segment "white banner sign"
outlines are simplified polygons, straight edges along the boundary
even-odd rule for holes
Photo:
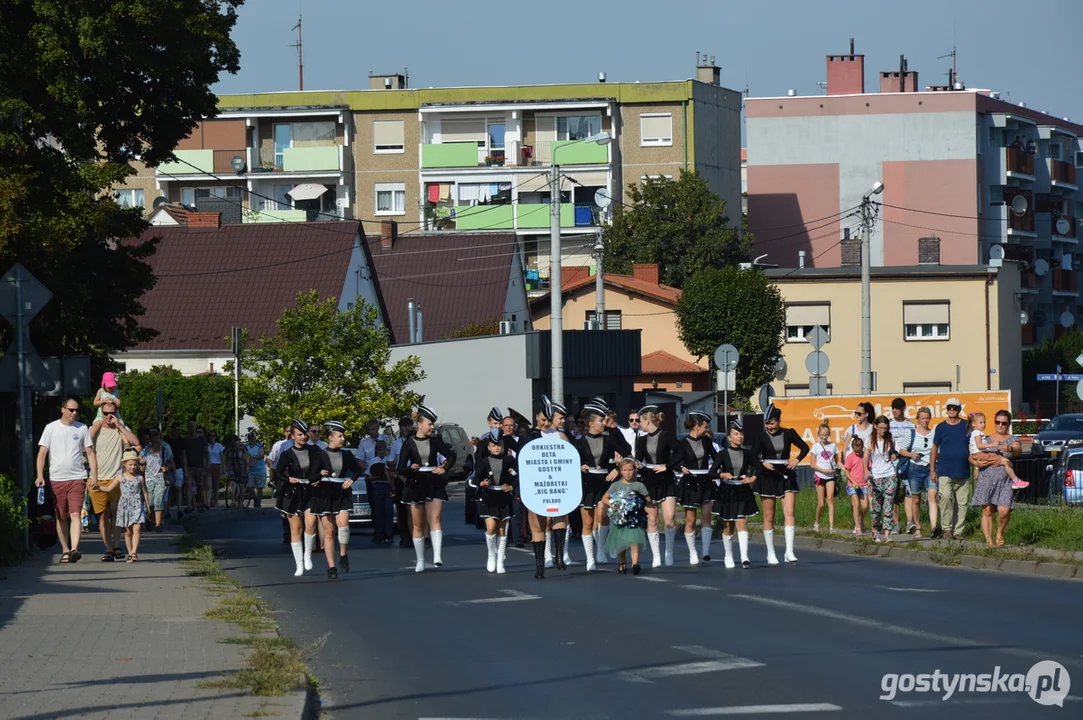
[[[556,437],[535,439],[522,448],[518,456],[521,499],[526,508],[542,517],[561,517],[577,509],[582,500],[582,482],[579,453],[572,444]]]

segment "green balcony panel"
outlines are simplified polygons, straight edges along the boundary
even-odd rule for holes
[[[537,229],[550,227],[550,204],[533,204],[519,203],[518,208],[518,229]],[[561,227],[575,227],[574,217],[575,206],[564,202],[560,207]]]
[[[283,153],[283,170],[287,172],[307,172],[336,171],[340,170],[339,159],[339,146],[334,144],[329,146],[305,147],[284,148]]]
[[[559,141],[552,143],[551,160],[560,165],[608,164],[608,147],[594,142],[570,141]]]
[[[455,209],[456,229],[461,231],[468,230],[513,229],[513,207],[510,203],[505,205],[481,205],[470,207],[459,207]]]
[[[304,210],[289,209],[287,210],[261,211],[246,216],[246,221],[251,222],[267,223],[286,222],[306,222],[308,213]]]
[[[163,163],[157,168],[160,173],[168,175],[178,175],[208,173],[213,173],[214,159],[214,149],[201,149],[199,150],[178,150],[174,152],[179,161]]]
[[[478,148],[476,143],[463,142],[461,143],[428,144],[422,145],[422,168],[430,168],[478,167]]]

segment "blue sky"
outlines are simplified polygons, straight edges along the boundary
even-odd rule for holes
[[[411,87],[534,84],[596,80],[598,71],[606,71],[610,82],[684,79],[693,76],[695,51],[715,56],[722,69],[722,85],[739,90],[749,87],[752,96],[784,95],[791,87],[801,94],[820,94],[816,82],[824,80],[824,55],[846,53],[850,36],[855,37],[856,51],[866,55],[866,89],[877,89],[879,71],[898,68],[899,54],[905,54],[921,85],[945,84],[950,58],[940,58],[956,46],[959,75],[970,88],[990,88],[1036,109],[1083,123],[1083,40],[1083,1],[1047,0],[1038,4],[1004,0],[909,0],[902,2],[835,0],[620,0],[608,3],[526,3],[471,0],[455,3],[420,0],[303,0],[305,89],[366,89],[368,72],[391,73],[408,66]],[[240,74],[226,77],[215,89],[221,93],[298,89],[294,26],[299,8],[299,0],[247,0],[234,35],[243,55]]]

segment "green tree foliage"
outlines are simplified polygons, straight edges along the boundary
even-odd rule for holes
[[[23,532],[29,523],[26,516],[27,501],[13,475],[0,474],[0,566],[17,565],[24,557]]]
[[[34,323],[34,341],[41,354],[88,354],[103,362],[109,353],[153,337],[153,331],[137,324],[143,309],[137,301],[155,282],[144,260],[154,252],[154,242],[117,244],[116,239],[138,237],[148,227],[139,209],[121,209],[109,190],[134,173],[132,162],[153,167],[170,156],[179,141],[187,136],[201,118],[216,115],[216,97],[210,89],[222,72],[237,72],[240,55],[230,36],[241,0],[6,0],[0,4],[0,272],[18,260],[54,292],[54,298]],[[8,342],[12,331],[0,327],[0,341]]]
[[[177,421],[184,425],[192,419],[207,429],[216,431],[221,438],[232,432],[234,424],[233,382],[231,377],[224,375],[205,375],[185,376],[171,366],[155,366],[145,372],[133,371],[118,375],[119,393],[122,405],[120,413],[126,424],[134,430],[157,426],[156,392],[161,388],[163,395],[163,430],[167,432],[172,422]]]
[[[1083,332],[1073,328],[1057,339],[1047,338],[1039,345],[1025,352],[1023,356],[1023,401],[1030,403],[1033,410],[1038,410],[1034,406],[1036,402],[1041,403],[1040,414],[1045,417],[1052,417],[1056,406],[1056,382],[1037,382],[1036,374],[1054,374],[1059,365],[1063,373],[1081,373],[1083,369],[1075,360],[1083,351]],[[1059,406],[1063,413],[1079,403],[1074,382],[1060,383],[1061,394]]]
[[[725,202],[708,188],[706,181],[698,173],[682,171],[678,179],[648,179],[642,185],[630,184],[626,195],[630,206],[617,204],[612,224],[604,230],[605,267],[608,272],[631,274],[633,263],[659,263],[661,282],[675,287],[682,288],[697,271],[707,268],[720,268],[748,260],[752,244],[751,235],[747,233],[741,238],[727,216]]]
[[[241,399],[242,411],[256,419],[261,434],[277,436],[280,428],[294,418],[320,423],[331,420],[344,422],[350,439],[362,436],[365,422],[370,419],[389,420],[407,413],[423,398],[407,388],[425,377],[418,358],[412,355],[389,366],[390,354],[388,332],[378,322],[378,309],[361,302],[340,314],[336,298],[320,299],[315,291],[298,294],[295,307],[287,308],[277,322],[278,333],[272,337],[262,336],[256,346],[245,350],[242,360]]]
[[[736,380],[737,393],[748,398],[761,386],[772,379],[774,365],[780,357],[785,326],[785,308],[779,291],[761,271],[751,269],[745,270],[732,266],[720,269],[707,269],[696,274],[685,286],[676,308],[679,337],[690,353],[698,357],[712,358],[716,348],[723,343],[730,343],[738,349],[740,356]]]
[[[495,335],[499,333],[499,328],[500,318],[494,318],[486,321],[472,321],[448,334],[445,334],[441,339],[451,339],[475,337]]]

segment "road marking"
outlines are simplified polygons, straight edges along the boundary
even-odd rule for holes
[[[668,665],[664,665],[621,672],[616,676],[622,681],[635,683],[653,683],[655,679],[686,675],[691,675],[747,668],[760,667],[764,664],[748,659],[731,655],[700,646],[673,646],[673,649],[706,659],[708,660]]]
[[[732,594],[728,597],[745,600],[836,620],[852,626],[856,625],[909,637],[916,637],[942,644],[964,647],[990,649],[1034,660],[1056,660],[1064,664],[1083,666],[1083,659],[1074,657],[1060,656],[1049,653],[1009,647],[998,647],[993,643],[976,641],[965,638],[935,633],[911,627],[906,627],[885,623],[881,621],[863,618],[857,615],[838,612],[819,607],[759,596],[740,594]]]
[[[784,704],[762,705],[730,706],[669,710],[666,714],[677,717],[701,717],[739,715],[776,714],[840,711],[842,707],[828,703],[799,703],[797,704]]]
[[[925,593],[941,593],[945,590],[920,588],[905,588],[886,586],[878,585],[879,588],[891,591],[900,592]]]
[[[699,585],[691,584],[686,585],[680,585],[679,588],[701,591],[710,591],[717,590],[717,588],[710,586]]]
[[[1001,695],[997,697],[971,698],[960,698],[954,695],[948,702],[938,698],[931,700],[914,700],[910,701],[898,700],[890,701],[889,704],[899,707],[908,708],[939,706],[943,707],[948,703],[952,705],[972,705],[1001,704],[1005,702],[1025,702],[1029,699],[1024,695]],[[1062,698],[1066,701],[1083,701],[1083,697],[1069,695]]]
[[[529,554],[533,554],[533,550],[529,550],[524,548],[510,547],[505,549],[509,550]]]
[[[460,605],[467,604],[485,604],[524,601],[541,599],[541,596],[526,593],[511,589],[503,589],[498,591],[505,594],[503,597],[490,598],[462,601],[455,603]]]
[[[643,576],[641,575],[636,577],[639,580],[650,582],[663,583],[669,582],[669,580],[663,578],[651,576]]]

